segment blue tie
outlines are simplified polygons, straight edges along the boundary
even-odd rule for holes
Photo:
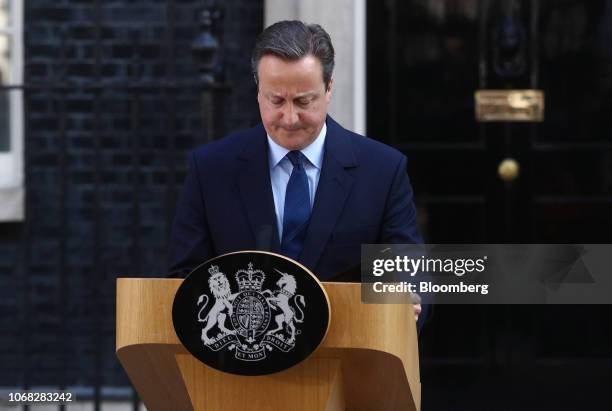
[[[302,249],[304,240],[310,217],[310,202],[308,180],[303,165],[303,154],[299,151],[290,151],[286,156],[292,163],[293,169],[286,188],[283,222],[283,232],[281,246],[281,250],[283,254],[291,258],[296,259],[299,255]]]

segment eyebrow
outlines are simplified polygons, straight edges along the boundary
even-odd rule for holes
[[[318,93],[314,91],[310,91],[308,92],[302,93],[295,96],[294,99],[296,99],[308,97],[313,97],[317,95],[318,95]]]
[[[293,97],[294,101],[295,99],[306,98],[315,97],[319,94],[318,93],[314,91],[311,91],[299,94],[298,94]],[[284,100],[284,96],[277,94],[273,92],[270,92],[266,95],[270,98],[283,98]]]

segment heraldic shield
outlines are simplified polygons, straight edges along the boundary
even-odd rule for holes
[[[172,314],[175,331],[180,340],[190,353],[207,365],[225,372],[242,375],[263,375],[281,371],[297,364],[309,356],[321,343],[327,332],[330,319],[329,300],[320,282],[306,267],[286,257],[273,253],[258,251],[242,251],[223,255],[207,261],[190,273],[180,286],[174,300]]]

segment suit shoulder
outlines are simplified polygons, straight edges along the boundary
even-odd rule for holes
[[[368,137],[352,132],[348,132],[351,144],[358,159],[366,161],[371,160],[383,160],[386,162],[391,162],[395,164],[406,157],[402,152],[386,144]]]

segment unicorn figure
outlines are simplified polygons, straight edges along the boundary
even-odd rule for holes
[[[284,330],[290,334],[290,338],[286,342],[291,345],[295,342],[296,330],[295,323],[302,323],[304,319],[304,313],[302,309],[305,307],[304,295],[295,295],[297,285],[294,276],[275,269],[282,277],[278,280],[276,284],[279,288],[273,296],[267,289],[269,295],[266,299],[272,308],[276,310],[280,308],[281,312],[275,316],[277,328],[269,331],[265,334],[271,335]],[[300,317],[296,317],[296,310],[290,305],[294,305],[300,312]]]

